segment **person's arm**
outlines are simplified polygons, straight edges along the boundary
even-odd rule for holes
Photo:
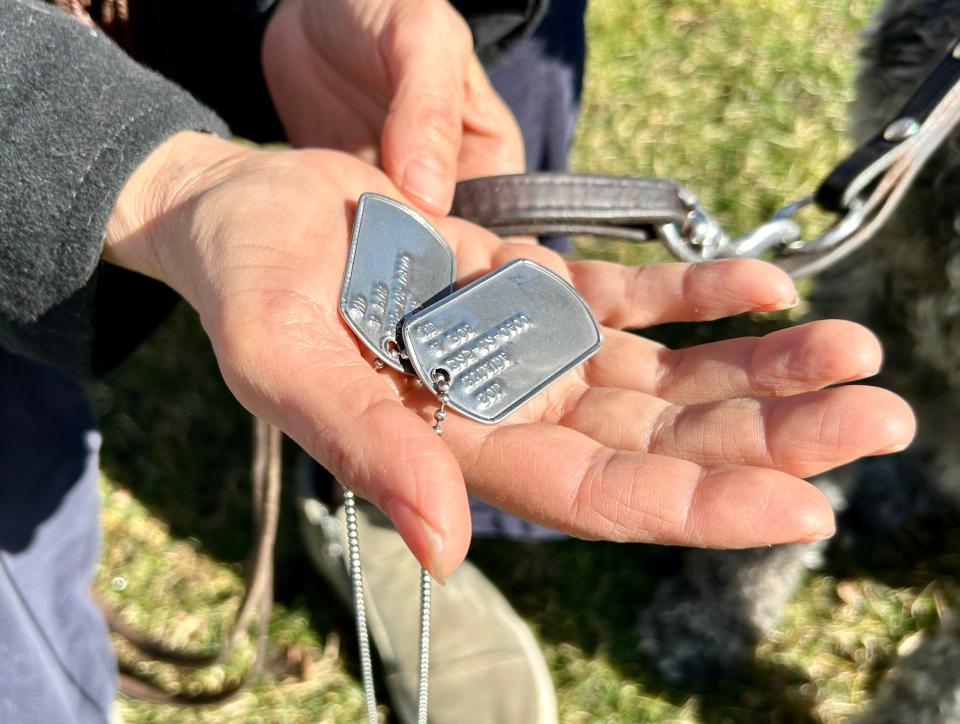
[[[285,133],[270,98],[261,64],[261,47],[266,29],[281,0],[156,0],[136,4],[130,19],[132,35],[136,42],[135,57],[182,86],[224,118],[237,135],[262,143],[285,140]],[[546,0],[454,0],[450,3],[463,17],[469,26],[477,55],[484,64],[493,63],[534,30],[547,6]],[[331,9],[320,4],[321,14],[333,16]],[[302,75],[310,75],[303,66],[291,70]]]
[[[872,375],[880,365],[880,347],[868,330],[848,322],[817,322],[768,335],[673,351],[623,331],[671,321],[698,321],[750,310],[782,309],[796,302],[796,291],[785,273],[757,259],[628,267],[596,261],[568,262],[544,247],[506,242],[460,219],[433,219],[456,255],[458,275],[468,279],[518,257],[533,258],[570,280],[582,293],[605,328],[603,349],[575,372],[565,375],[501,425],[488,426],[449,413],[440,439],[431,427],[438,400],[415,379],[386,370],[377,373],[337,310],[356,199],[366,190],[406,200],[384,174],[346,154],[322,150],[262,151],[193,132],[176,135],[151,154],[125,186],[107,228],[106,260],[168,283],[197,310],[230,390],[252,413],[279,426],[342,483],[386,512],[417,558],[439,579],[449,574],[465,555],[471,531],[466,491],[518,516],[584,537],[717,547],[746,547],[824,538],[833,533],[833,514],[823,494],[801,479],[861,456],[902,449],[914,434],[910,408],[889,391],[854,385],[828,386]]]
[[[757,260],[627,267],[599,262],[567,262],[543,247],[505,242],[459,219],[433,220],[458,257],[458,273],[469,278],[518,257],[534,258],[577,285],[606,328],[604,348],[576,372],[564,376],[504,424],[490,427],[450,414],[441,440],[430,427],[437,400],[407,377],[374,370],[338,313],[337,304],[356,199],[365,191],[409,201],[382,173],[346,154],[322,150],[266,151],[178,128],[225,130],[214,117],[165,82],[138,68],[96,34],[53,12],[16,0],[0,0],[0,139],[0,316],[5,343],[30,344],[22,330],[42,328],[49,314],[86,287],[101,255],[112,264],[153,278],[179,292],[198,312],[229,388],[252,413],[277,425],[351,489],[386,511],[418,559],[439,579],[449,574],[464,557],[471,536],[466,490],[522,517],[585,537],[721,547],[742,547],[823,538],[833,533],[833,514],[824,496],[801,479],[863,455],[902,450],[914,433],[910,408],[891,392],[854,385],[828,387],[872,375],[880,364],[880,347],[866,329],[844,322],[816,322],[758,339],[742,339],[672,352],[619,329],[789,307],[797,297],[792,283],[780,270]],[[77,330],[61,330],[66,348]],[[121,302],[136,310],[136,297]]]
[[[135,63],[109,39],[49,5],[25,0],[0,0],[0,346],[75,372],[85,372],[90,365],[92,280],[98,268],[107,220],[124,182],[154,148],[179,131],[190,129],[228,135],[228,128],[218,117],[177,86]],[[122,303],[145,313],[152,300],[127,297]]]
[[[455,179],[523,171],[523,140],[512,116],[488,82],[479,59],[500,55],[534,29],[546,5],[545,0],[505,0],[490,3],[405,0],[215,0],[199,3],[182,0],[149,0],[136,4],[118,34],[133,56],[181,85],[223,117],[237,135],[259,142],[288,140],[294,146],[336,148],[380,164],[398,187],[429,213],[448,212]]]

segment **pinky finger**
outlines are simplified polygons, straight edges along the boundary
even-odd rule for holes
[[[472,493],[498,507],[535,522],[585,538],[724,548],[740,548],[821,539],[834,534],[834,517],[829,502],[815,487],[796,477],[778,471],[746,466],[704,467],[679,458],[608,448],[573,430],[554,425],[538,424],[503,426],[487,432],[463,425],[449,425],[448,439],[460,458]],[[464,454],[463,447],[474,447],[472,454]]]

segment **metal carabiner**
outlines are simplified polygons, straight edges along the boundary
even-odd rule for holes
[[[850,202],[847,212],[840,220],[811,240],[805,242],[798,227],[798,234],[796,239],[784,246],[784,252],[794,254],[822,252],[838,245],[858,231],[864,224],[866,220],[866,213],[865,202],[858,196]],[[772,217],[772,221],[788,220],[793,224],[792,217],[808,206],[814,203],[814,196],[806,196],[785,206]]]
[[[682,261],[693,263],[726,258],[758,258],[771,251],[786,255],[824,252],[840,244],[858,231],[867,220],[866,204],[858,197],[852,201],[845,216],[809,241],[804,239],[802,229],[793,217],[802,210],[814,203],[814,196],[806,196],[788,204],[774,214],[770,219],[753,230],[733,238],[728,235],[717,221],[688,190],[681,189],[681,198],[689,210],[686,226],[682,231],[674,224],[667,224],[658,228],[658,236],[675,257]]]
[[[802,238],[800,228],[792,219],[777,216],[750,232],[731,239],[716,219],[704,208],[693,194],[681,187],[679,196],[689,209],[686,227],[682,233],[673,223],[659,227],[659,236],[670,251],[680,260],[693,263],[723,258],[741,258],[758,257],[773,249],[785,248]]]
[[[692,263],[712,260],[719,257],[730,240],[720,224],[688,189],[681,186],[677,188],[679,197],[688,210],[685,228],[681,230],[673,223],[658,227],[658,235],[666,246],[679,260]]]
[[[787,249],[801,239],[802,235],[800,227],[791,218],[773,218],[755,229],[739,236],[732,240],[725,249],[724,258],[756,258],[771,250],[780,249]]]

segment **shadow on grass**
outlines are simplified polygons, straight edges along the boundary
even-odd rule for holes
[[[652,695],[660,695],[679,707],[692,697],[696,697],[702,722],[743,721],[800,722],[816,721],[811,713],[813,700],[796,692],[810,690],[809,683],[799,672],[758,662],[738,677],[690,686],[674,686],[662,679],[647,665],[637,647],[636,628],[640,611],[647,605],[660,580],[673,573],[679,565],[679,550],[660,547],[577,541],[525,544],[496,541],[475,541],[470,557],[493,580],[525,618],[533,623],[543,641],[573,644],[588,657],[600,655],[610,662],[622,677]]]
[[[239,406],[223,383],[206,337],[191,310],[182,305],[148,342],[105,379],[94,384],[91,392],[104,438],[101,465],[108,477],[132,491],[141,502],[169,526],[171,536],[194,540],[202,552],[224,563],[245,564],[251,546],[250,463],[252,448],[252,418]],[[298,524],[290,496],[292,464],[284,467],[284,496],[277,538],[275,582],[277,601],[290,607],[306,609],[317,632],[337,631],[342,636],[346,662],[355,669],[352,619],[320,577],[314,573],[299,540]],[[295,456],[295,447],[287,441],[284,453],[288,463]]]

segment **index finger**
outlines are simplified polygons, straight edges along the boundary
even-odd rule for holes
[[[731,259],[691,264],[678,262],[654,264],[633,267],[602,261],[576,261],[568,264],[573,283],[588,302],[601,323],[616,328],[640,328],[674,321],[706,321],[749,311],[774,311],[790,308],[798,302],[796,289],[788,275],[771,264],[754,259]]]

